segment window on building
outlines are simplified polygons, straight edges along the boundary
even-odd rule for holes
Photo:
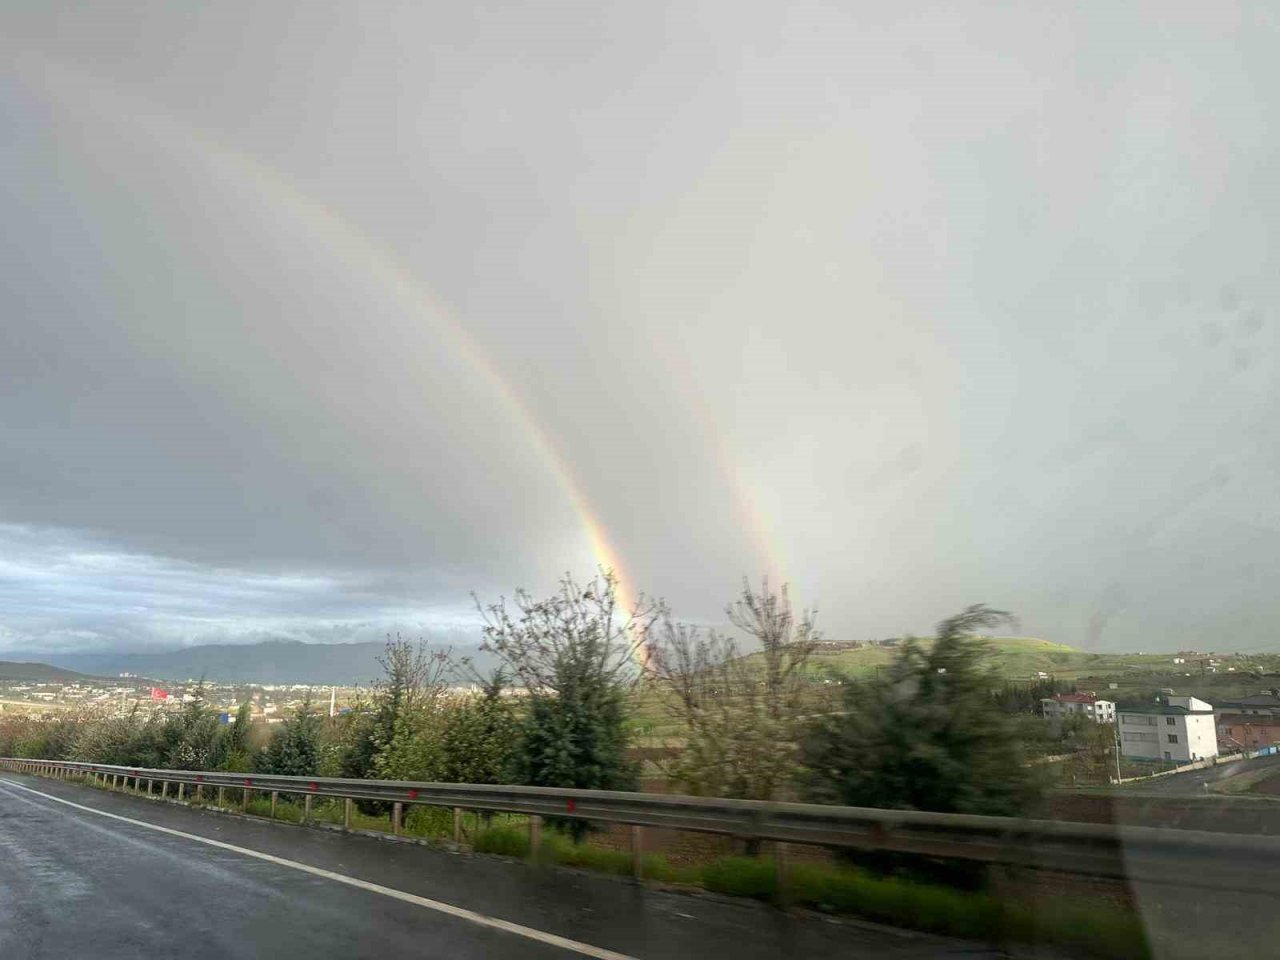
[[[1175,725],[1176,722],[1174,717],[1166,717],[1166,725]]]
[[[1170,743],[1179,743],[1177,734],[1167,734],[1167,741]]]

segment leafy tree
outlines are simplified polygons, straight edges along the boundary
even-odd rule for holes
[[[12,715],[0,717],[0,755],[36,759],[74,759],[76,742],[84,735],[84,731],[94,722],[94,717],[78,712],[53,716],[49,715]]]
[[[165,738],[168,725],[164,718],[155,713],[144,715],[136,704],[125,715],[102,717],[84,724],[70,751],[73,757],[84,761],[110,764],[161,767],[166,766],[172,744]]]
[[[388,637],[384,652],[378,659],[384,674],[375,684],[371,696],[356,703],[352,711],[333,726],[333,752],[338,758],[324,760],[341,776],[351,778],[426,779],[431,774],[438,745],[432,741],[439,738],[429,730],[447,691],[445,679],[451,658],[448,651],[428,651],[422,643],[414,644],[397,635],[394,639]],[[361,808],[370,813],[379,811],[384,806],[374,801],[360,801]]]
[[[285,776],[315,776],[319,768],[322,719],[313,707],[310,691],[308,690],[299,709],[282,723],[258,759],[258,767],[263,773]]]
[[[165,750],[165,766],[172,769],[195,770],[208,770],[214,765],[217,741],[219,737],[219,724],[217,712],[205,700],[203,686],[198,686],[192,699],[184,704],[178,714],[167,717],[162,727]]]
[[[253,765],[253,756],[250,741],[252,703],[247,699],[240,704],[235,716],[234,722],[221,728],[215,751],[216,757],[215,769],[237,772],[249,771]]]
[[[1007,680],[991,693],[992,702],[996,708],[1011,714],[1041,715],[1041,700],[1053,697],[1058,694],[1075,692],[1075,686],[1065,681],[1048,678],[1021,682]]]
[[[439,779],[442,762],[442,705],[440,701],[429,701],[399,710],[393,721],[389,736],[379,733],[378,750],[374,758],[373,775],[380,779],[395,780],[433,781]]]
[[[650,664],[652,686],[671,715],[686,730],[684,747],[669,765],[668,774],[694,794],[769,800],[790,784],[798,770],[797,743],[802,729],[805,697],[815,689],[805,670],[819,637],[813,613],[805,610],[796,620],[786,586],[773,593],[765,579],[758,593],[745,581],[740,599],[727,608],[728,620],[759,643],[759,652],[745,657],[733,640],[713,630],[706,634],[692,626],[674,623],[664,610]]]
[[[932,645],[908,640],[884,674],[862,682],[849,682],[844,691],[842,712],[815,721],[803,746],[809,799],[852,805],[1015,816],[1027,812],[1040,794],[1038,771],[1026,765],[1022,744],[1028,721],[992,709],[990,691],[998,683],[987,663],[988,645],[974,633],[1008,619],[1008,615],[977,604],[939,624]]]
[[[404,780],[434,780],[439,769],[441,712],[446,694],[450,654],[446,651],[430,651],[422,644],[413,645],[398,637],[389,642],[380,661],[385,675],[374,687],[374,718],[370,737],[375,748],[370,775],[381,779]]]
[[[638,773],[626,755],[624,697],[640,676],[634,657],[643,656],[659,606],[640,597],[629,612],[619,608],[616,576],[604,570],[583,587],[567,574],[553,596],[537,601],[525,591],[517,591],[512,611],[504,598],[486,608],[476,603],[484,619],[484,649],[497,655],[528,692],[528,708],[514,771],[521,781],[533,785],[606,789],[633,789]],[[579,836],[585,828],[575,820],[570,829]]]
[[[1100,723],[1090,717],[1077,714],[1063,718],[1060,731],[1061,743],[1060,752],[1074,754],[1064,763],[1063,776],[1069,782],[1075,784],[1107,784],[1116,773],[1116,729],[1113,723]]]
[[[479,696],[467,696],[455,700],[446,712],[441,740],[440,779],[447,782],[468,783],[506,783],[512,777],[515,750],[520,734],[520,723],[510,697],[505,695],[506,674],[499,670],[482,682]]]
[[[335,732],[338,748],[337,775],[345,778],[360,779],[372,777],[377,749],[374,734],[377,717],[372,706],[368,702],[358,701],[350,712],[338,721]]]

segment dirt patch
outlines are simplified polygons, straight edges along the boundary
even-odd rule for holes
[[[1280,770],[1270,776],[1262,779],[1252,785],[1250,792],[1261,795],[1280,797]]]

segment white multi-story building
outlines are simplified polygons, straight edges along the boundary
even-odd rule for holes
[[[1192,761],[1218,755],[1217,735],[1212,704],[1193,697],[1166,696],[1153,704],[1121,707],[1117,712],[1122,756],[1138,759],[1160,759],[1174,761]]]
[[[1116,715],[1116,706],[1114,702],[1098,698],[1095,693],[1081,693],[1059,694],[1052,698],[1045,698],[1041,700],[1043,714],[1046,718],[1059,719],[1073,714],[1086,716],[1100,723],[1114,722]]]

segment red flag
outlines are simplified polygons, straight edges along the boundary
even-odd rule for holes
[[[163,700],[168,698],[169,694],[167,691],[160,688],[152,687],[150,693],[151,700]]]

